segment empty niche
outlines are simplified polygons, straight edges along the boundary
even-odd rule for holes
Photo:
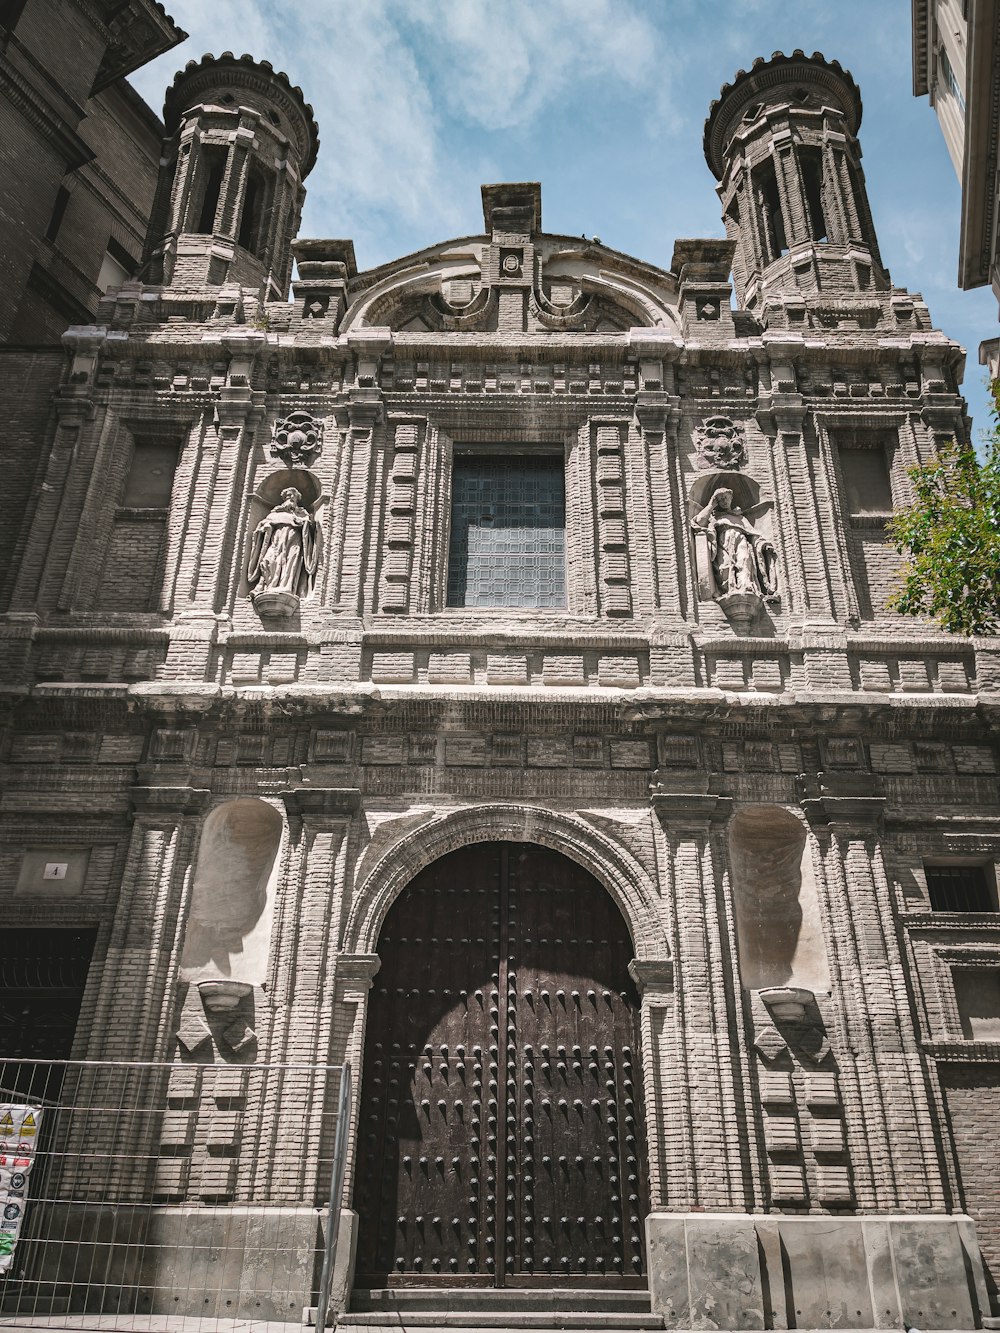
[[[776,807],[752,807],[739,811],[731,824],[730,849],[741,973],[745,987],[754,990],[775,987],[801,987],[816,994],[830,992],[829,970],[821,925],[817,889],[805,828],[791,813]]]
[[[213,810],[206,819],[199,845],[181,968],[181,977],[188,982],[223,979],[254,985],[265,981],[269,949],[278,851],[283,827],[282,818],[273,808],[253,797],[230,801]]]

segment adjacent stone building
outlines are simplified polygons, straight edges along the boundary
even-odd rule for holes
[[[1000,302],[1000,174],[1000,6],[996,0],[911,0],[913,84],[914,96],[927,96],[937,116],[962,189],[958,276],[959,286],[967,290],[989,284]],[[1000,339],[995,337],[980,344],[980,359],[994,379],[1000,372]]]
[[[148,1087],[144,1180],[117,1180],[118,1198],[146,1204],[168,1274],[143,1271],[145,1310],[271,1315],[315,1302],[317,1216],[326,1198],[337,1065],[349,1059],[356,1076],[334,1301],[362,1307],[422,1301],[426,1323],[442,1305],[574,1301],[578,1319],[683,1328],[978,1327],[995,1312],[1000,1236],[995,1140],[1000,1061],[1000,831],[995,736],[1000,647],[950,636],[885,610],[899,560],[884,539],[887,514],[910,493],[907,470],[967,426],[959,390],[964,356],[881,263],[859,156],[860,93],[839,64],[795,51],[741,71],[712,106],[704,134],[728,238],[677,241],[669,272],[587,240],[545,233],[537,183],[484,185],[482,230],[359,273],[351,240],[294,240],[318,132],[301,92],[268,65],[229,56],[189,64],[166,95],[166,144],[141,277],[107,293],[93,323],[70,328],[59,387],[29,414],[35,456],[14,455],[25,490],[4,592],[4,949],[66,958],[63,1006],[23,988],[23,1054],[169,1062]],[[243,1237],[285,1255],[280,1283],[225,1282],[199,1259]],[[128,1266],[109,1206],[96,1203],[108,1287]]]

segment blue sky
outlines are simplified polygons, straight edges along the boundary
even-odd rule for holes
[[[897,285],[924,293],[935,323],[970,352],[964,388],[978,433],[989,424],[978,342],[997,334],[997,305],[988,289],[962,293],[956,285],[960,191],[934,112],[911,92],[910,0],[386,0],[165,0],[168,11],[191,35],[187,42],[140,71],[132,81],[156,110],[176,69],[207,52],[246,51],[287,71],[314,107],[322,138],[318,163],[309,178],[302,236],[352,236],[361,268],[370,267],[440,240],[482,230],[479,186],[486,181],[541,180],[545,230],[598,237],[615,248],[668,268],[675,238],[722,235],[717,196],[701,148],[704,118],[720,86],[759,55],[799,47],[839,59],[858,81],[865,104],[861,134],[867,182],[883,257]]]

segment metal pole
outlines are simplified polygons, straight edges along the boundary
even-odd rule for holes
[[[325,1333],[339,1228],[342,1195],[346,1165],[347,1136],[351,1110],[352,1091],[351,1086],[352,1075],[350,1062],[346,1062],[342,1068],[338,1103],[337,1124],[334,1143],[327,1230],[324,1249],[324,1256],[315,1324],[316,1333]]]

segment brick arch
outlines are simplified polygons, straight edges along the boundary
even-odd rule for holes
[[[655,904],[658,896],[650,875],[627,850],[579,818],[535,806],[496,804],[451,811],[407,834],[379,857],[357,886],[343,946],[347,953],[374,954],[385,915],[398,895],[423,868],[452,850],[478,842],[505,841],[532,842],[563,854],[586,869],[611,894],[627,924],[638,959],[669,959],[669,945]]]

